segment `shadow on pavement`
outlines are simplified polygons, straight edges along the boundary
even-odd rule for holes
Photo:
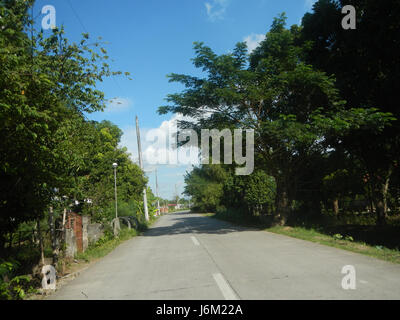
[[[142,235],[145,236],[162,236],[166,235],[198,233],[211,234],[225,234],[244,231],[252,231],[257,229],[236,226],[226,222],[202,216],[198,214],[186,213],[173,213],[169,214],[168,221],[173,222],[172,225],[164,226],[156,226],[151,228]]]

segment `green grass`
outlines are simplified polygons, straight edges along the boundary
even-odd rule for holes
[[[140,233],[134,229],[122,229],[119,236],[120,237],[112,238],[105,237],[101,239],[94,245],[90,246],[85,252],[79,253],[76,256],[77,259],[84,260],[85,262],[89,262],[95,259],[101,258],[105,256],[112,251],[119,245],[123,242],[136,236]]]
[[[400,263],[400,250],[386,248],[382,246],[372,246],[363,242],[359,242],[349,239],[345,239],[346,237],[338,234],[336,237],[331,235],[324,234],[314,229],[308,229],[301,227],[288,227],[277,226],[264,229],[266,231],[284,235],[317,243],[342,249],[366,255],[383,260],[395,263]]]
[[[123,228],[120,233],[118,237],[114,237],[110,234],[107,234],[101,239],[93,245],[89,246],[89,247],[85,252],[79,253],[76,256],[77,259],[84,260],[85,262],[89,262],[93,260],[101,258],[105,256],[112,251],[123,242],[141,234],[141,232],[135,229],[131,229]],[[145,225],[144,230],[153,224],[158,218],[152,217],[150,221]]]
[[[207,213],[206,216],[230,222],[237,225],[256,228],[270,232],[321,244],[369,256],[394,263],[400,264],[400,252],[398,248],[388,248],[381,245],[372,245],[362,241],[356,241],[349,235],[345,233],[340,235],[339,233],[333,234],[324,233],[315,228],[309,227],[291,226],[268,226],[268,221],[263,221],[256,217],[245,217],[236,212],[234,213],[222,212],[224,213],[213,214]]]

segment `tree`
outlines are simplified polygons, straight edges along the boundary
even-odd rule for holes
[[[223,188],[224,182],[227,177],[226,173],[221,166],[217,165],[209,166],[211,165],[203,165],[199,167],[195,167],[190,173],[185,174],[185,189],[184,194],[192,197],[196,207],[194,209],[205,212],[215,212],[220,205],[223,195]]]
[[[267,175],[264,171],[259,170],[251,175],[244,178],[246,181],[244,190],[245,194],[244,196],[244,200],[246,204],[250,209],[249,211],[253,214],[263,214],[267,213],[274,203],[275,197],[276,188],[275,181],[272,177]]]
[[[327,152],[325,141],[328,133],[339,133],[350,128],[359,128],[364,125],[375,125],[380,128],[389,120],[388,115],[378,113],[373,109],[344,109],[345,102],[341,100],[333,78],[305,63],[304,58],[310,44],[301,40],[301,29],[297,26],[285,29],[286,18],[283,14],[275,19],[265,39],[249,58],[250,66],[246,66],[247,59],[245,43],[238,43],[231,54],[216,55],[212,50],[201,43],[195,43],[194,47],[196,56],[193,60],[195,66],[202,69],[206,77],[200,78],[184,75],[170,74],[170,81],[183,83],[187,89],[180,93],[167,95],[167,101],[171,104],[159,108],[159,113],[173,112],[193,117],[197,121],[180,123],[180,128],[192,128],[199,132],[201,128],[254,128],[258,167],[274,178],[276,183],[275,216],[276,223],[285,224],[289,216],[291,205],[296,196],[302,165],[308,161]]]
[[[320,0],[314,4],[313,13],[307,13],[303,19],[302,42],[312,44],[306,56],[307,62],[331,75],[335,75],[341,97],[347,101],[345,109],[356,108],[366,109],[375,108],[382,112],[393,114],[394,119],[399,119],[400,114],[397,104],[400,85],[397,79],[400,69],[400,44],[397,40],[400,29],[400,23],[398,17],[400,13],[400,3],[396,1],[390,1],[356,0],[352,1]],[[398,151],[400,147],[400,121],[396,120],[382,130],[378,130],[373,126],[366,126],[361,130],[350,130],[347,135],[333,135],[330,140],[332,148],[344,148],[360,161],[366,174],[368,174],[368,182],[376,208],[377,224],[384,224],[386,219],[387,201],[391,178],[400,159]],[[344,30],[341,26],[341,8],[348,3],[356,7],[357,17],[357,25],[355,30]]]
[[[66,191],[67,194],[83,203],[85,199],[90,199],[91,203],[82,208],[92,214],[93,218],[98,219],[106,218],[99,213],[111,203],[114,203],[114,175],[112,165],[115,161],[118,165],[117,170],[117,179],[118,201],[122,203],[127,203],[132,200],[139,201],[143,189],[147,181],[142,170],[130,160],[130,155],[125,147],[119,147],[120,139],[122,135],[122,131],[115,125],[108,121],[96,122],[85,122],[81,123],[80,130],[69,131],[68,139],[65,140],[68,145],[64,148],[74,157],[78,158],[77,164],[74,171],[70,171],[69,173],[73,180],[68,182],[70,187]],[[68,181],[65,176],[63,181]]]
[[[33,28],[34,21],[29,18],[28,11],[33,4],[33,0],[26,1],[14,0],[3,0],[0,7],[1,24],[0,43],[0,89],[2,93],[0,97],[0,132],[3,138],[0,143],[0,151],[2,155],[0,162],[0,190],[1,194],[0,205],[0,249],[2,249],[6,233],[14,230],[21,222],[39,218],[50,205],[54,195],[53,188],[64,188],[69,173],[79,170],[79,159],[69,166],[70,157],[65,157],[66,149],[58,146],[63,143],[62,129],[65,124],[71,128],[76,124],[69,123],[68,118],[103,109],[105,102],[103,93],[95,88],[96,83],[106,77],[121,72],[111,72],[105,61],[108,57],[99,42],[95,42],[93,50],[88,43],[90,35],[84,34],[79,44],[71,43],[65,38],[63,29],[55,29],[49,37],[45,38],[42,32],[37,33]]]

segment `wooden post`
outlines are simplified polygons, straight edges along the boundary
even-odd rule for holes
[[[38,219],[37,224],[37,228],[39,240],[40,250],[41,255],[41,259],[42,265],[45,265],[44,256],[44,252],[43,239],[41,231],[40,220],[41,219]]]
[[[63,213],[63,217],[62,228],[63,233],[65,229],[66,217],[66,208],[64,208]]]
[[[49,209],[49,219],[48,221],[50,229],[50,234],[52,250],[52,263],[54,267],[57,265],[58,260],[58,256],[56,238],[55,226],[54,211],[52,205]]]

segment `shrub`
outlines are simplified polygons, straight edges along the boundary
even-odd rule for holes
[[[0,300],[21,300],[27,295],[25,294],[35,291],[32,278],[26,275],[21,275],[15,276],[14,272],[19,268],[19,263],[15,261],[0,261]]]

